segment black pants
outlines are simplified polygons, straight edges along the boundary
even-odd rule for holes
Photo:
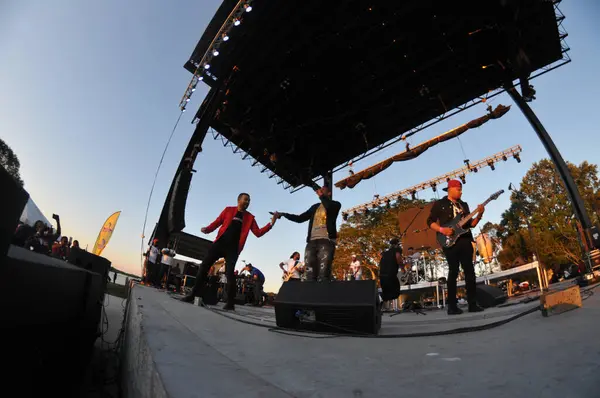
[[[334,242],[328,239],[316,239],[308,242],[305,249],[305,262],[306,268],[312,271],[306,275],[308,280],[329,280],[331,277],[331,269],[336,247]]]
[[[465,276],[465,282],[467,294],[467,300],[470,306],[476,304],[476,280],[473,262],[473,249],[472,242],[469,237],[464,236],[459,238],[456,244],[450,248],[443,250],[449,266],[449,271],[447,280],[448,302],[448,306],[452,308],[456,308],[457,280],[459,272],[459,265],[462,266]]]
[[[146,282],[152,285],[155,285],[155,281],[157,272],[158,272],[157,268],[159,265],[155,263],[148,260],[147,265],[146,278]]]
[[[255,280],[257,281],[254,281],[254,305],[258,305],[257,306],[261,304],[263,300],[263,293],[264,279],[263,281],[259,280]]]
[[[380,282],[382,290],[382,300],[385,301],[396,299],[400,296],[400,283],[396,275],[382,275],[380,278]]]
[[[227,304],[234,304],[236,292],[236,280],[234,272],[236,263],[239,256],[237,245],[233,245],[217,241],[211,247],[199,268],[196,278],[195,284],[192,291],[194,295],[202,297],[205,286],[207,281],[207,277],[209,270],[214,263],[221,258],[225,258],[226,276],[227,277],[226,300]]]

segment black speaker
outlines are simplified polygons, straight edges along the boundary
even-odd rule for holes
[[[2,217],[0,217],[0,259],[6,255],[10,244],[16,231],[19,220],[28,199],[29,195],[5,169],[3,166],[0,166],[0,185],[2,188]]]
[[[378,304],[378,294],[376,281],[341,281],[319,282],[312,281],[300,282],[285,282],[280,289],[274,303],[277,326],[290,329],[349,334],[377,334],[381,326],[381,315]]]
[[[481,284],[476,286],[476,296],[477,302],[481,307],[486,308],[493,307],[506,302],[507,298],[507,294],[501,289],[490,285]]]
[[[209,277],[205,288],[202,295],[203,302],[208,305],[214,305],[218,304],[219,298],[218,300],[219,277],[213,276]]]
[[[104,285],[106,283],[111,265],[111,261],[83,250],[82,249],[72,248],[69,253],[68,262],[84,269],[100,274]]]

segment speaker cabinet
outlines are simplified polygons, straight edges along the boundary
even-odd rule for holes
[[[336,281],[324,282],[306,281],[304,282],[285,282],[280,289],[274,303],[277,326],[290,329],[345,334],[377,334],[381,326],[381,312],[379,311],[377,286],[375,281]]]
[[[499,305],[507,301],[507,295],[504,291],[499,288],[488,285],[482,284],[476,286],[476,296],[477,302],[481,307],[486,308],[493,307]]]

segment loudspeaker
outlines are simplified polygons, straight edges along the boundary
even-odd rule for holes
[[[334,281],[318,282],[314,281],[296,282],[284,282],[274,302],[277,326],[290,329],[349,334],[377,334],[381,326],[381,314],[378,303],[378,294],[376,281]]]
[[[4,168],[3,166],[0,166],[0,185],[2,188],[2,217],[0,217],[0,259],[4,258],[7,253],[10,244],[16,231],[19,220],[27,202],[29,195]]]
[[[486,308],[493,307],[506,302],[507,298],[507,294],[501,289],[490,285],[481,284],[476,286],[476,296],[477,302],[481,307]]]
[[[108,277],[108,273],[112,263],[106,259],[83,250],[82,249],[72,248],[70,251],[68,259],[69,263],[87,270],[100,274],[102,278],[103,285],[105,285]]]
[[[202,296],[204,304],[210,305],[214,305],[218,304],[218,299],[219,277],[208,277],[207,285],[206,285]]]

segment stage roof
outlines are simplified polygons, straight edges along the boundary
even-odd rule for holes
[[[214,16],[185,67],[191,72],[202,71],[205,83],[213,87],[231,77],[226,97],[210,124],[226,141],[247,153],[291,187],[298,187],[353,159],[371,153],[390,141],[474,104],[481,98],[496,93],[506,83],[529,73],[533,77],[564,63],[567,49],[561,42],[565,35],[558,29],[563,17],[555,7],[557,2],[544,0],[511,0],[448,2],[429,0],[379,1],[338,1],[306,0],[299,2],[254,0],[252,12],[241,13],[241,24],[228,29],[229,40],[222,43],[223,27],[243,2],[225,0]],[[219,56],[211,56],[216,45]]]

